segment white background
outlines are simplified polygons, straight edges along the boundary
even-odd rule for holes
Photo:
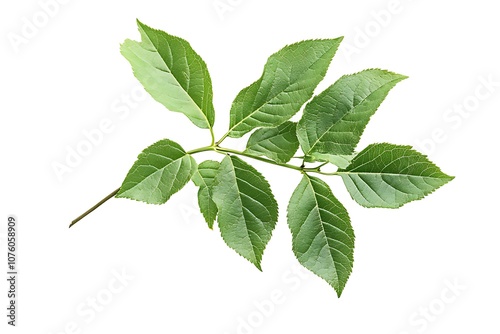
[[[1,269],[5,268],[5,221],[10,213],[19,218],[19,327],[5,331],[6,280],[1,279],[1,333],[204,333],[209,334],[264,333],[499,333],[499,240],[497,158],[500,96],[499,41],[500,22],[495,2],[483,0],[469,1],[292,1],[209,0],[189,1],[62,1],[46,21],[38,0],[2,2],[0,6],[1,164]],[[183,115],[169,112],[149,97],[141,97],[129,65],[119,53],[119,44],[126,38],[138,39],[135,19],[188,40],[209,66],[214,85],[217,135],[221,136],[227,128],[229,106],[239,90],[257,79],[268,56],[288,43],[310,38],[346,37],[318,93],[342,75],[377,66],[410,76],[395,88],[372,119],[359,146],[385,141],[416,146],[456,179],[427,198],[396,210],[364,209],[354,203],[338,178],[328,182],[349,211],[357,238],[353,273],[340,300],[326,282],[312,275],[293,272],[298,266],[291,250],[291,239],[285,218],[288,199],[299,180],[299,174],[260,163],[254,163],[269,180],[280,205],[280,220],[264,256],[262,273],[225,245],[217,230],[209,231],[195,204],[196,188],[190,184],[163,206],[152,206],[123,199],[113,199],[71,229],[66,228],[70,221],[119,185],[140,150],[165,136],[190,149],[208,144],[209,134],[193,126]],[[54,171],[54,163],[66,164],[67,154],[87,140],[83,132],[94,130],[108,118],[113,128],[78,162],[59,178]],[[38,32],[26,31],[27,22],[36,22]],[[113,278],[123,270],[128,278],[124,283]],[[222,13],[213,6],[218,3],[231,7]],[[269,304],[270,297],[282,294],[279,303]],[[228,140],[227,145],[238,149],[242,143]],[[12,38],[26,38],[17,47]],[[136,92],[128,108],[125,100]],[[88,304],[97,299],[96,311]]]

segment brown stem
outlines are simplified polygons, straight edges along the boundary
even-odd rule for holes
[[[69,226],[70,228],[74,225],[79,221],[95,210],[111,198],[113,197],[119,192],[120,188],[117,189],[108,195],[92,207],[81,215],[72,221],[70,225]]]

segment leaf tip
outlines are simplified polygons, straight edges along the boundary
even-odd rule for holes
[[[137,17],[136,19],[136,23],[139,27],[143,27],[144,25]]]
[[[145,33],[147,33],[147,31],[149,31],[156,30],[154,29],[140,21],[139,19],[136,19],[136,23],[140,32],[141,32],[141,35]]]
[[[443,172],[443,176],[442,178],[444,182],[443,185],[444,185],[450,182],[455,179],[455,176],[451,176],[444,173]]]

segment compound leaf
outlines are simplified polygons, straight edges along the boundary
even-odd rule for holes
[[[188,183],[196,169],[196,162],[179,144],[167,139],[163,139],[150,146],[140,153],[136,161],[125,178],[116,197],[127,198],[145,202],[152,204],[163,204],[175,193],[181,189]]]
[[[198,203],[201,211],[210,229],[212,229],[218,212],[217,207],[212,198],[212,188],[220,163],[212,160],[207,160],[198,165],[197,171],[193,174],[192,181],[199,187],[198,196]]]
[[[296,134],[296,123],[287,121],[279,126],[271,128],[262,128],[255,131],[250,137],[247,143],[246,151],[244,152],[256,155],[263,155],[279,163],[285,163],[289,161],[297,151],[299,144]]]
[[[229,137],[239,138],[256,127],[271,127],[279,125],[288,120],[299,111],[302,105],[311,98],[314,90],[318,84],[324,77],[331,61],[342,39],[307,40],[287,46],[271,56],[266,63],[261,78],[241,91],[234,100],[230,113],[230,122]]]
[[[306,155],[311,155],[315,153],[335,155],[349,155],[353,153],[367,124],[389,92],[396,84],[406,78],[405,76],[379,69],[369,69],[350,75],[344,76],[320,94],[312,99],[306,106],[302,117],[298,124],[297,131],[301,147]]]
[[[267,181],[259,172],[236,156],[226,156],[221,163],[213,187],[213,199],[218,208],[218,224],[223,238],[226,244],[261,270],[261,261],[264,249],[269,241],[278,218],[278,206]]]
[[[352,271],[353,263],[354,239],[355,239],[349,216],[343,205],[335,198],[328,185],[320,179],[305,174],[291,197],[288,207],[287,219],[293,238],[293,250],[297,258],[302,265],[329,283],[336,291],[339,298]]]
[[[121,46],[121,53],[131,64],[134,74],[151,96],[171,111],[184,113],[199,128],[212,128],[215,116],[213,105],[213,96],[211,79],[206,64],[185,40],[162,31],[153,29],[137,21],[142,40],[141,42],[134,41],[127,39]]]
[[[338,171],[342,178],[352,198],[361,205],[366,207],[397,208],[409,202],[420,199],[431,193],[454,178],[445,174],[424,155],[414,150],[409,146],[403,146],[385,143],[371,144],[358,154],[346,168]]]

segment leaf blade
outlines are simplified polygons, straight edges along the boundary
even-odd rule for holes
[[[215,115],[213,104],[212,82],[206,65],[202,58],[194,51],[188,42],[183,39],[149,27],[137,20],[142,42],[127,40],[121,45],[121,53],[131,64],[135,76],[154,99],[171,111],[183,113],[197,126],[201,128],[213,128]]]
[[[329,65],[342,39],[311,40],[307,40],[287,46],[269,57],[261,77],[255,82],[241,91],[234,100],[230,113],[230,125],[228,135],[234,138],[238,138],[255,128],[276,126],[290,119],[312,95],[315,88],[325,75]]]
[[[198,196],[198,202],[200,210],[206,221],[210,229],[212,229],[217,215],[218,210],[213,198],[213,191],[212,189],[220,163],[212,160],[206,160],[198,165],[197,171],[193,175],[192,180],[195,185],[199,187]]]
[[[121,198],[127,198],[145,202],[151,204],[163,204],[174,194],[184,187],[184,185],[188,183],[196,169],[196,162],[179,144],[167,139],[163,139],[146,148],[140,154],[125,178],[116,197]]]
[[[313,153],[339,155],[351,155],[354,151],[367,124],[389,92],[396,84],[408,77],[391,72],[377,69],[369,69],[350,75],[344,76],[324,91],[312,99],[306,106],[302,117],[298,124],[297,131],[301,147],[306,155],[313,155]]]
[[[248,140],[245,152],[256,155],[263,155],[279,163],[285,163],[289,161],[297,151],[299,144],[296,134],[296,123],[287,121],[279,126],[272,128],[262,128],[255,131]]]
[[[391,208],[398,208],[409,202],[421,199],[455,178],[444,173],[424,155],[414,150],[409,146],[397,145],[385,143],[379,143],[370,145],[358,154],[347,168],[338,171],[342,178],[352,198],[359,204],[366,207]]]
[[[319,179],[305,174],[292,195],[288,207],[287,221],[293,236],[293,251],[299,261],[303,266],[323,279],[332,286],[340,297],[353,268],[354,234],[347,211],[335,197],[326,183]]]
[[[278,207],[268,183],[259,172],[236,156],[226,156],[221,162],[213,189],[213,199],[218,208],[218,224],[223,238],[227,245],[252,263],[260,270],[262,257],[265,248],[270,239],[278,218]]]

